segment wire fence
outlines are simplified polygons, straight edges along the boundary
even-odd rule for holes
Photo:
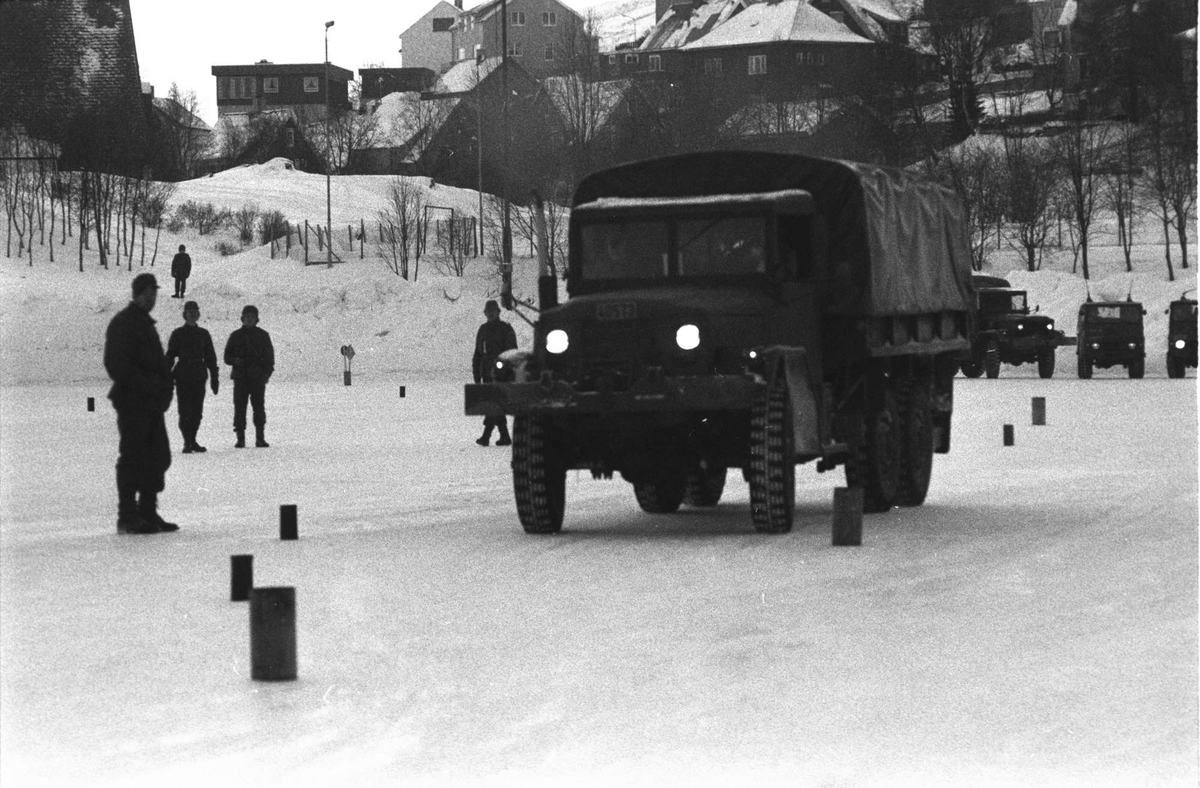
[[[302,260],[305,265],[348,261],[356,257],[360,260],[375,256],[374,246],[385,246],[394,241],[396,229],[394,225],[377,220],[370,222],[360,219],[357,224],[340,224],[327,229],[325,225],[311,223],[307,220],[295,223],[284,221],[281,235],[272,238],[269,244],[271,260],[280,257]],[[481,254],[477,217],[468,216],[422,222],[414,239],[416,255],[426,254],[431,242],[452,256],[478,258]]]

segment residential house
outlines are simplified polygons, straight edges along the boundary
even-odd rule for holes
[[[455,59],[453,27],[462,9],[462,0],[456,0],[455,4],[439,0],[434,6],[400,35],[402,66],[409,68],[422,68],[441,74]]]
[[[453,30],[455,63],[475,60],[477,50],[482,50],[486,58],[500,56],[502,49],[502,39],[507,39],[507,55],[537,80],[574,71],[581,57],[589,57],[596,49],[584,19],[572,9],[557,0],[507,0],[507,31],[502,30],[501,0],[491,0],[459,14]]]
[[[216,86],[218,117],[229,114],[240,114],[289,109],[304,122],[325,116],[327,107],[335,112],[350,109],[349,96],[349,82],[355,77],[352,71],[330,64],[275,64],[265,60],[253,64],[213,66],[210,71],[216,79]]]
[[[209,147],[195,163],[196,175],[203,175],[246,164],[260,164],[278,158],[289,159],[297,170],[312,172],[323,172],[324,158],[305,137],[304,126],[289,107],[252,113],[226,113],[218,118]]]
[[[208,124],[172,97],[155,97],[153,86],[143,85],[143,91],[150,108],[149,118],[150,136],[153,142],[154,173],[158,180],[177,180],[196,176],[195,163],[211,147],[214,137],[214,130]]]
[[[60,0],[56,2],[0,2],[0,125],[25,131],[28,136],[60,145],[64,167],[84,167],[140,175],[147,162],[147,109],[143,100],[129,0]]]

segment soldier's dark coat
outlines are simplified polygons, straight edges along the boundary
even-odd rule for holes
[[[192,267],[192,262],[190,256],[184,252],[180,252],[175,255],[172,261],[171,274],[173,278],[186,280],[190,275]]]
[[[242,326],[231,333],[224,350],[224,362],[232,367],[231,379],[266,383],[274,370],[274,352],[272,343],[268,332],[257,326]]]
[[[104,353],[104,365],[113,383],[108,396],[117,412],[120,440],[118,474],[142,490],[157,492],[163,489],[165,473],[172,463],[164,415],[173,398],[172,380],[155,323],[150,314],[132,302],[113,317],[107,329]]]
[[[514,329],[509,323],[499,320],[484,322],[478,330],[473,358],[473,377],[476,383],[492,381],[496,358],[505,351],[518,347]]]
[[[201,326],[185,324],[173,330],[168,342],[166,360],[169,367],[173,365],[172,372],[176,385],[179,426],[185,438],[185,450],[188,443],[195,443],[195,437],[202,422],[205,396],[205,384],[210,374],[215,382],[218,378],[218,366],[214,347],[210,333]]]

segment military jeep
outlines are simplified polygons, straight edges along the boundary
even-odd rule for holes
[[[1170,378],[1184,378],[1186,368],[1197,368],[1197,300],[1187,298],[1185,293],[1184,297],[1172,302],[1168,308],[1169,322],[1167,335],[1168,341],[1166,361],[1167,373]]]
[[[1138,379],[1144,377],[1145,355],[1143,317],[1146,312],[1141,303],[1131,301],[1095,302],[1090,299],[1079,307],[1078,318],[1078,343],[1077,347],[1078,377],[1082,379],[1092,378],[1094,368],[1107,368],[1115,366],[1127,367],[1129,379]]]
[[[961,362],[962,372],[968,377],[976,378],[986,372],[988,378],[999,377],[1001,363],[1018,365],[1037,362],[1040,378],[1052,378],[1055,367],[1055,353],[1058,346],[1069,343],[1063,332],[1056,330],[1053,319],[1028,308],[1027,291],[1003,287],[975,287],[978,310],[977,317],[978,321],[970,355]]]

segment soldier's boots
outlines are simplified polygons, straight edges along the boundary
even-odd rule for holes
[[[156,524],[149,522],[138,512],[136,494],[136,486],[118,482],[118,513],[117,530],[118,534],[149,534],[158,533],[160,529]]]
[[[178,525],[164,520],[157,512],[157,494],[144,492],[140,496],[138,507],[138,512],[146,523],[154,527],[156,531],[146,531],[147,533],[164,532],[172,532],[180,530]]]
[[[245,448],[245,430],[235,430],[236,438],[235,448]]]
[[[508,431],[502,427],[500,432],[500,436],[496,443],[497,446],[508,446],[512,444],[511,436]]]
[[[190,446],[192,452],[197,453],[203,453],[207,451],[206,447],[199,444],[193,439]]]
[[[265,439],[264,434],[264,427],[260,425],[256,425],[256,439],[255,446],[261,448],[266,448],[270,446]]]

